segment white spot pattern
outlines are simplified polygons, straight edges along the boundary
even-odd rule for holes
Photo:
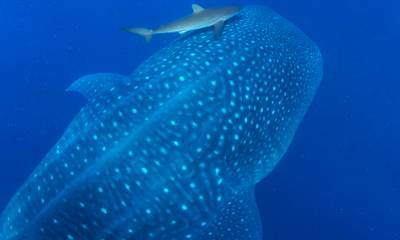
[[[27,235],[35,239],[198,239],[202,240],[221,239],[261,239],[260,225],[253,197],[253,185],[268,174],[284,154],[312,98],[321,78],[321,56],[315,45],[294,26],[270,10],[262,7],[246,7],[238,17],[227,23],[220,38],[216,41],[212,30],[205,29],[176,41],[146,61],[129,77],[111,74],[90,75],[77,81],[69,88],[85,95],[89,100],[61,139],[36,170],[32,176],[15,196],[1,218],[0,239],[7,239]]]

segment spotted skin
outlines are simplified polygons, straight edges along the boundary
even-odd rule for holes
[[[313,42],[289,22],[267,8],[252,6],[243,9],[239,16],[227,23],[220,38],[216,40],[211,28],[198,31],[177,40],[144,62],[132,75],[100,74],[86,76],[73,83],[68,90],[80,92],[89,100],[58,142],[11,201],[2,216],[0,224],[0,239],[68,239],[161,239],[238,240],[262,238],[261,227],[253,195],[254,185],[271,172],[286,150],[313,97],[322,75],[322,60],[318,49]]]

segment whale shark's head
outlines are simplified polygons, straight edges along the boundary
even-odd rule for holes
[[[147,60],[130,76],[111,74],[96,74],[84,77],[72,84],[69,90],[81,92],[88,101],[63,136],[8,205],[0,221],[0,240],[21,239],[170,239],[228,240],[261,239],[260,225],[253,195],[254,184],[270,173],[286,151],[314,95],[322,75],[322,62],[321,55],[316,45],[297,28],[274,12],[264,7],[246,7],[240,13],[240,17],[228,23],[217,40],[210,29],[201,30],[175,41]]]

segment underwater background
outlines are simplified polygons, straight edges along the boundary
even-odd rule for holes
[[[301,1],[272,0],[268,1],[233,1],[198,1],[205,7],[232,5],[260,4],[268,6],[295,24],[319,45],[324,58],[324,77],[316,96],[287,153],[272,174],[257,185],[256,196],[263,224],[264,239],[282,240],[287,239],[372,239],[393,240],[400,239],[400,85],[399,79],[400,57],[400,2],[393,0],[373,1],[369,0]],[[165,35],[155,37],[151,44],[144,44],[144,39],[118,31],[122,26],[156,26],[190,13],[192,1],[176,1],[139,0],[131,1],[64,1],[0,0],[0,7],[0,213],[11,197],[58,139],[85,101],[80,95],[64,92],[72,82],[84,75],[97,72],[131,73],[142,61],[179,36]]]

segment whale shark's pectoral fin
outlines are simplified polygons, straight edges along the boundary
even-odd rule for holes
[[[100,96],[107,92],[111,92],[118,88],[122,87],[123,83],[126,82],[127,77],[122,75],[107,73],[96,74],[88,75],[78,79],[67,88],[67,91],[72,91],[81,93],[84,96],[90,101],[94,100]]]
[[[199,239],[202,240],[239,240],[262,239],[261,223],[254,197],[254,189],[236,194],[229,198],[220,210],[204,232]]]
[[[224,27],[225,22],[222,20],[221,20],[214,25],[215,36],[218,38],[220,37]]]
[[[202,7],[198,4],[192,4],[193,14],[194,14],[204,11],[204,8]]]

